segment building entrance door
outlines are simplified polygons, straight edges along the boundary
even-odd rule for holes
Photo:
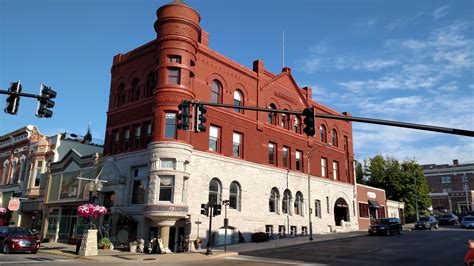
[[[342,226],[341,221],[349,221],[349,212],[348,205],[344,199],[339,197],[335,204],[334,209],[335,225],[338,226]]]

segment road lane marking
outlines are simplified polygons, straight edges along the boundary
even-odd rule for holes
[[[75,260],[67,259],[59,259],[57,260],[52,261],[50,260],[38,260],[20,261],[16,261],[4,262],[0,262],[0,265],[13,264],[29,264],[48,263],[65,262],[71,262]]]

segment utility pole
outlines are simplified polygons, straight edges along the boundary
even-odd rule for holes
[[[308,157],[307,161],[308,177],[307,175],[308,183],[308,204],[309,228],[309,241],[313,241],[312,221],[312,217],[311,208],[312,204],[311,197],[311,188],[310,165],[310,160],[311,150],[308,150]]]
[[[418,205],[417,194],[417,183],[416,172],[416,168],[414,171],[414,176],[415,192],[415,202],[416,216],[417,222],[419,219]]]
[[[469,182],[468,177],[465,173],[462,178],[462,181],[464,185],[465,194],[466,198],[466,213],[471,209],[469,203],[468,196],[468,192]]]

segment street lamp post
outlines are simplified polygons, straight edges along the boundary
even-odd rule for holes
[[[225,200],[224,199],[223,204],[225,207],[224,227],[225,232],[224,237],[224,250],[226,253],[227,239],[227,230],[228,226],[227,213],[227,207],[230,203],[230,200]]]
[[[311,204],[312,206],[311,197],[311,189],[310,166],[310,156],[312,151],[310,149],[308,152],[307,166],[308,170],[308,205],[309,229],[309,241],[311,241],[313,240],[312,223]]]
[[[464,185],[465,194],[466,198],[466,212],[470,210],[471,209],[469,204],[468,195],[468,187],[469,181],[468,176],[464,174],[462,178],[462,181]]]

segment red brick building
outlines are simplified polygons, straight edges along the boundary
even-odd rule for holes
[[[200,14],[186,4],[174,2],[157,9],[157,20],[154,25],[157,35],[155,39],[129,52],[114,56],[105,141],[105,156],[116,163],[118,171],[102,174],[109,182],[105,189],[117,192],[114,210],[117,216],[113,226],[118,238],[132,240],[135,236],[147,240],[160,234],[166,246],[181,236],[188,238],[206,237],[195,232],[194,222],[199,219],[206,223],[207,218],[200,215],[200,204],[210,201],[220,203],[225,199],[230,198],[229,214],[234,236],[239,231],[247,241],[251,232],[260,231],[297,234],[308,233],[308,203],[313,211],[312,218],[316,231],[326,232],[344,220],[357,229],[355,212],[352,126],[350,122],[322,119],[317,119],[316,135],[308,138],[302,131],[302,117],[213,107],[207,107],[207,132],[177,130],[178,105],[183,99],[229,104],[298,111],[314,106],[317,113],[343,115],[312,99],[312,88],[297,85],[288,66],[277,74],[267,71],[262,60],[255,60],[251,70],[209,48],[210,35],[200,27]],[[311,202],[307,198],[308,158],[311,159]],[[220,237],[222,221],[217,219],[213,227],[217,234],[215,241],[222,244]],[[133,223],[118,225],[116,221],[126,216],[133,219]],[[169,249],[179,249],[170,244]]]
[[[455,159],[452,164],[431,164],[423,165],[424,174],[431,190],[429,197],[431,199],[433,208],[439,210],[461,214],[468,210],[473,210],[473,206],[474,194],[472,188],[473,188],[474,172],[474,163],[459,163],[459,161]]]

